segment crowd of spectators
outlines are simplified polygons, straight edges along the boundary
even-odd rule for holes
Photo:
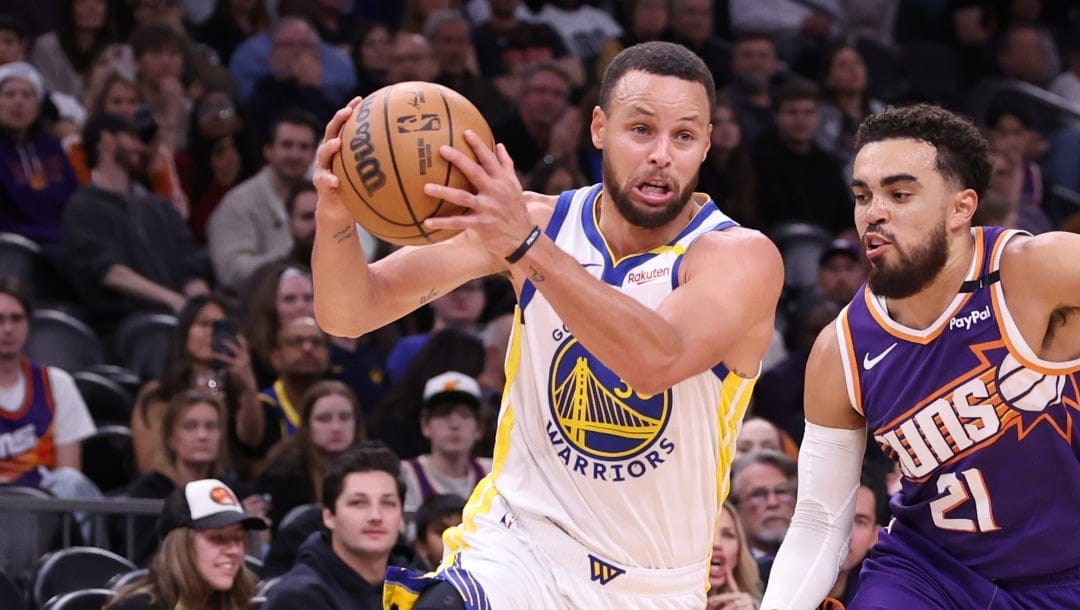
[[[133,317],[154,313],[176,316],[171,348],[159,373],[138,380],[129,422],[135,473],[128,485],[105,494],[163,499],[199,480],[214,479],[238,498],[248,515],[269,519],[270,531],[247,538],[246,554],[284,557],[277,574],[288,572],[267,607],[331,604],[342,595],[373,600],[386,565],[433,565],[439,558],[438,534],[459,517],[470,488],[489,470],[514,298],[505,277],[475,280],[367,337],[329,337],[312,318],[311,254],[316,196],[309,176],[325,121],[350,98],[405,80],[437,81],[461,92],[480,109],[513,158],[525,188],[552,193],[603,179],[599,154],[591,144],[590,127],[602,71],[620,49],[651,39],[678,41],[705,59],[717,84],[711,143],[697,186],[737,221],[776,237],[792,226],[812,224],[826,239],[810,283],[786,289],[776,337],[739,443],[729,503],[719,517],[712,570],[712,609],[747,595],[756,601],[794,508],[804,372],[812,339],[855,294],[867,274],[852,224],[850,181],[853,133],[862,119],[890,104],[928,100],[970,115],[992,143],[993,179],[979,211],[981,221],[1039,232],[1080,227],[1080,8],[1064,0],[592,0],[278,0],[43,0],[0,8],[0,231],[30,240],[40,259],[32,282],[0,278],[0,481],[38,486],[64,497],[95,497],[102,492],[82,471],[80,445],[96,427],[69,373],[28,356],[34,309],[57,308],[88,324],[115,361],[113,342]],[[209,585],[196,598],[174,591],[163,557],[184,557],[201,538],[190,523],[164,533],[147,521],[136,528],[135,563],[152,566],[149,579],[123,593],[116,608],[139,607],[148,599],[208,600],[254,593],[247,580]],[[886,470],[872,446],[865,486],[860,491],[852,549],[832,594],[844,600],[857,585],[857,567],[887,517]],[[387,534],[373,543],[343,534],[362,521]],[[292,509],[321,505],[298,529],[280,527]],[[384,256],[393,247],[359,231],[368,259]],[[108,526],[115,549],[125,545],[123,526]],[[207,543],[235,547],[233,530]]]

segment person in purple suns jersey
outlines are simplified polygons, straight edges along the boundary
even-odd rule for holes
[[[933,105],[891,108],[864,120],[856,136],[853,174],[854,218],[870,268],[868,282],[814,344],[806,374],[806,431],[799,458],[798,500],[791,526],[776,559],[761,608],[768,610],[814,608],[826,597],[846,552],[867,433],[900,468],[903,486],[889,503],[893,517],[862,567],[859,588],[847,609],[975,609],[1080,608],[1080,548],[1075,536],[1080,493],[1080,309],[1080,235],[1052,231],[1036,237],[998,227],[971,227],[971,219],[991,176],[986,141],[969,121]]]

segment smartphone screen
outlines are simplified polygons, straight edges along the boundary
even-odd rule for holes
[[[230,354],[229,349],[225,346],[225,341],[235,339],[237,332],[237,326],[235,320],[228,318],[216,320],[212,323],[212,350],[214,354]],[[224,363],[215,358],[212,365],[216,369],[224,368]]]

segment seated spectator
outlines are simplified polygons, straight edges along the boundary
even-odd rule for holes
[[[474,336],[455,329],[447,329],[435,333],[412,362],[400,382],[391,387],[371,417],[369,429],[370,435],[383,441],[397,454],[410,458],[428,452],[431,447],[420,431],[420,412],[423,407],[424,389],[428,380],[441,373],[454,370],[475,378],[483,372],[485,364],[485,351],[482,341]]]
[[[271,41],[272,45],[268,58],[270,72],[260,77],[254,84],[252,95],[244,106],[244,115],[253,129],[258,133],[265,133],[274,122],[288,110],[294,108],[302,108],[314,116],[319,125],[325,124],[345,99],[331,96],[323,86],[323,68],[319,48],[319,36],[306,21],[288,18],[274,31]]]
[[[234,478],[226,476],[227,452],[226,446],[228,421],[224,405],[213,395],[207,392],[189,390],[176,395],[170,400],[161,417],[159,442],[162,448],[161,459],[154,470],[139,477],[125,492],[124,496],[137,498],[166,499],[173,491],[199,479],[215,478],[231,480],[234,489],[238,489]],[[135,520],[135,537],[133,561],[138,565],[146,563],[157,550],[159,540],[154,530],[152,518],[142,517]],[[266,517],[267,502],[259,495],[247,495],[242,503],[247,513],[260,517]],[[114,541],[120,541],[121,524],[116,522],[112,528]]]
[[[745,419],[742,424],[736,441],[735,456],[736,460],[746,455],[760,450],[783,451],[783,445],[780,430],[766,419],[756,416],[752,416]]]
[[[271,497],[269,515],[274,532],[285,515],[296,506],[316,502],[321,496],[323,478],[335,459],[352,446],[365,439],[364,421],[355,397],[346,385],[336,381],[318,381],[304,394],[300,404],[301,422],[294,435],[277,446],[267,458],[268,464],[256,483],[256,490]]]
[[[625,27],[622,36],[610,40],[605,44],[596,60],[595,80],[600,81],[612,59],[624,49],[642,42],[658,40],[667,32],[671,16],[671,9],[668,0],[631,0],[624,3],[622,10],[624,16],[623,20]]]
[[[562,38],[569,51],[581,61],[586,74],[595,74],[596,62],[603,47],[610,40],[619,38],[623,33],[623,28],[608,12],[579,0],[548,0],[535,15],[534,20],[550,25]]]
[[[1018,106],[1002,104],[993,106],[987,112],[986,118],[987,134],[989,143],[1008,157],[1017,165],[1021,176],[1017,204],[1019,208],[1031,206],[1040,207],[1044,197],[1044,182],[1041,169],[1036,161],[1045,152],[1046,142],[1040,133],[1035,130],[1032,118],[1027,112]]]
[[[194,254],[194,247],[187,227],[170,203],[135,188],[133,176],[145,172],[147,161],[146,146],[131,123],[112,114],[92,118],[83,132],[83,142],[94,174],[92,183],[81,188],[72,196],[64,212],[62,226],[62,241],[68,256],[69,277],[94,322],[108,332],[126,315],[143,311],[178,312],[187,297],[207,292],[208,287]]]
[[[293,246],[286,222],[285,199],[293,186],[305,179],[314,156],[318,133],[317,121],[304,111],[290,111],[277,118],[268,133],[269,140],[263,148],[266,166],[252,177],[236,186],[226,194],[210,217],[207,226],[207,243],[219,286],[237,293],[253,272],[261,266],[287,256]]]
[[[772,40],[766,35],[749,32],[737,37],[732,48],[729,85],[721,92],[731,101],[745,141],[752,144],[764,133],[772,130],[776,125],[771,90],[781,75],[781,66]]]
[[[460,11],[443,10],[433,13],[424,26],[423,35],[430,42],[431,53],[437,69],[433,80],[460,93],[473,103],[490,124],[499,123],[508,112],[508,104],[490,80],[481,76],[474,44],[471,39],[468,21]]]
[[[392,62],[390,53],[392,38],[388,27],[380,22],[372,21],[361,24],[354,29],[352,44],[352,58],[356,71],[357,87],[355,93],[361,96],[366,96],[389,83],[387,79],[387,73]]]
[[[81,472],[81,442],[95,432],[95,426],[71,375],[61,369],[30,361],[23,352],[30,330],[31,307],[27,296],[13,277],[0,278],[0,483],[15,483],[41,487],[60,497],[99,497],[101,492]]]
[[[340,457],[323,479],[321,499],[325,532],[314,532],[302,545],[295,565],[270,591],[264,610],[337,610],[343,608],[362,610],[381,610],[383,582],[388,566],[419,567],[419,563],[407,547],[396,545],[404,523],[403,504],[405,491],[400,475],[400,462],[392,452],[380,443],[364,443]]]
[[[404,31],[400,31],[394,36],[390,49],[390,61],[386,77],[389,84],[410,81],[431,81],[437,76],[439,67],[434,58],[431,46],[427,39],[421,34]]]
[[[189,226],[196,244],[206,244],[206,224],[228,191],[251,176],[254,170],[250,131],[246,130],[229,95],[220,91],[210,91],[196,100],[187,148],[177,156],[176,165],[181,184],[190,202]]]
[[[155,120],[162,132],[159,142],[175,154],[186,147],[193,104],[182,81],[185,65],[183,50],[184,46],[184,36],[169,25],[154,23],[141,25],[132,33],[130,40],[134,53],[136,68],[136,82],[141,99],[152,109]]]
[[[251,350],[254,371],[260,388],[271,385],[278,375],[271,365],[271,354],[275,346],[276,336],[283,323],[299,317],[313,317],[313,287],[309,269],[278,260],[257,270],[251,277],[247,287],[243,291],[245,298],[241,306],[241,332],[248,339]]]
[[[844,604],[850,603],[858,589],[859,575],[863,561],[877,542],[880,530],[889,521],[888,498],[884,485],[884,481],[872,474],[872,469],[864,469],[862,480],[856,492],[855,510],[848,552],[839,570],[836,581],[829,595]]]
[[[450,371],[430,378],[424,386],[423,406],[420,412],[420,431],[431,447],[430,452],[403,461],[403,478],[406,484],[405,508],[406,512],[414,512],[432,496],[448,493],[468,497],[477,483],[491,471],[491,459],[473,457],[473,447],[482,438],[483,428],[481,420],[482,396],[480,387],[474,378],[455,371]]]
[[[797,470],[795,461],[782,453],[770,451],[758,451],[747,455],[733,463],[731,475],[731,501],[737,509],[737,514],[746,531],[749,549],[761,570],[763,582],[767,584],[769,567],[787,532],[795,508],[797,488]]]
[[[131,121],[135,126],[140,138],[148,147],[149,159],[145,175],[133,176],[138,182],[156,195],[170,202],[182,217],[189,215],[189,200],[181,186],[170,140],[166,143],[167,136],[165,131],[160,129],[151,109],[145,105],[135,81],[118,71],[112,71],[104,75],[94,94],[89,97],[88,113],[92,118],[102,114],[113,114]],[[91,183],[91,169],[88,165],[85,149],[80,137],[77,135],[64,140],[65,149],[80,184]]]
[[[136,463],[139,473],[149,473],[161,467],[165,456],[160,426],[167,406],[174,397],[193,390],[209,393],[225,405],[227,417],[221,428],[226,431],[227,453],[221,458],[243,466],[237,453],[241,444],[255,445],[261,438],[261,431],[264,426],[264,415],[258,399],[257,388],[248,355],[247,343],[242,334],[225,344],[231,353],[214,353],[212,341],[212,330],[214,323],[225,319],[227,311],[224,303],[215,297],[200,295],[189,300],[177,315],[178,322],[172,341],[166,371],[162,379],[149,382],[140,390],[132,413],[131,424]]]
[[[0,66],[13,62],[24,61],[28,42],[27,32],[24,23],[13,14],[5,13],[0,13]]]
[[[717,522],[712,549],[709,576],[709,589],[706,610],[726,610],[730,608],[757,608],[762,596],[762,586],[757,564],[750,552],[745,531],[733,506],[726,502],[722,507]]]
[[[309,24],[297,17],[288,17],[279,21],[272,30],[252,36],[236,47],[229,63],[229,68],[236,86],[236,99],[243,108],[253,101],[256,82],[273,72],[270,57],[276,36],[280,44],[293,48],[307,48],[314,44],[318,51],[320,78],[319,87],[326,98],[341,104],[356,88],[356,71],[349,56],[338,49],[318,40],[318,36]]]
[[[278,376],[272,385],[261,390],[259,397],[262,404],[266,423],[261,441],[257,444],[247,446],[252,458],[263,459],[271,448],[279,441],[293,436],[302,423],[301,411],[297,408],[305,393],[318,382],[326,378],[329,371],[328,338],[312,317],[298,317],[282,324],[271,353],[271,364]]]
[[[267,529],[265,520],[244,512],[235,493],[219,480],[203,479],[187,483],[170,494],[158,522],[157,533],[161,538],[160,548],[150,563],[148,574],[121,589],[103,608],[110,610],[172,610],[178,608],[226,610],[245,610],[255,591],[256,579],[246,568],[244,560],[248,544],[247,531]]]
[[[852,227],[852,194],[844,179],[839,162],[815,143],[814,136],[819,120],[817,87],[810,83],[803,81],[790,83],[777,89],[774,98],[776,113],[776,130],[764,134],[755,144],[754,165],[757,176],[756,196],[762,228],[768,229],[782,222],[798,221],[818,224],[837,234]]]
[[[712,118],[711,146],[700,169],[697,190],[707,193],[721,210],[742,224],[750,226],[759,226],[754,199],[754,189],[756,184],[749,143],[744,139],[733,102],[726,97],[720,95],[717,99]]]
[[[846,169],[845,174],[850,174],[850,165],[854,157],[854,136],[859,125],[867,116],[884,110],[884,105],[881,101],[871,98],[868,92],[869,79],[867,67],[858,49],[852,44],[841,44],[827,51],[825,55],[825,71],[822,83],[823,98],[819,110],[819,121],[815,134],[815,140],[822,149],[836,157]]]
[[[856,294],[866,280],[868,270],[859,244],[845,236],[836,239],[823,251],[818,260],[818,271],[815,284],[799,294],[794,315],[803,316],[822,299],[832,302],[839,308],[846,306]],[[791,326],[798,325],[794,321]]]
[[[473,36],[477,46],[477,55],[482,75],[492,80],[496,87],[507,100],[517,101],[523,85],[522,78],[526,70],[534,64],[553,62],[566,73],[574,87],[581,87],[588,81],[582,63],[569,49],[558,32],[546,23],[523,18],[528,12],[520,0],[498,0],[490,4],[490,16],[478,25]]]
[[[59,23],[57,29],[38,36],[30,50],[29,61],[41,71],[45,89],[52,91],[58,91],[74,97],[79,97],[84,87],[84,79],[95,57],[109,44],[118,40],[115,30],[114,9],[107,0],[68,0],[63,3],[63,7],[59,14]]]
[[[387,369],[391,383],[395,384],[402,380],[405,373],[416,356],[424,347],[435,333],[447,329],[454,329],[478,336],[480,331],[479,320],[484,308],[486,299],[482,279],[474,279],[431,302],[429,306],[435,318],[430,332],[405,336],[394,345],[387,358]]]
[[[265,2],[245,0],[220,0],[214,3],[214,10],[209,19],[197,28],[195,38],[214,49],[222,66],[228,66],[234,49],[247,39],[257,34],[267,31],[271,25],[271,19]]]
[[[59,245],[62,214],[69,198],[78,186],[72,169],[58,139],[47,130],[41,109],[45,93],[40,74],[27,62],[13,62],[0,66],[0,231],[15,233],[42,245],[55,261],[63,258]]]
[[[415,523],[416,535],[413,546],[418,558],[425,564],[427,570],[434,570],[442,561],[444,550],[442,535],[445,530],[461,523],[466,499],[454,494],[437,494],[425,500],[415,513]]]
[[[727,83],[731,54],[730,44],[717,36],[714,27],[714,6],[712,0],[672,0],[670,8],[671,12],[670,27],[667,39],[687,47],[704,60],[705,64],[710,68],[716,86],[719,90]]]
[[[189,24],[185,19],[185,2],[181,0],[130,0],[133,4],[133,15],[136,32],[145,26],[164,26],[173,30],[178,36],[179,46],[182,55],[184,95],[190,99],[195,99],[205,91],[216,90],[231,92],[233,88],[230,74],[212,49],[195,41],[189,34]],[[135,39],[134,31],[130,38]]]

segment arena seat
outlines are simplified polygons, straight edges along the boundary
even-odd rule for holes
[[[172,315],[152,313],[140,313],[125,318],[116,329],[113,340],[113,351],[119,363],[146,381],[159,378],[164,374],[168,361],[173,334],[178,320]]]
[[[101,588],[93,588],[70,592],[57,596],[48,601],[42,610],[99,610],[116,594],[112,590]]]
[[[135,570],[136,566],[126,559],[107,550],[94,547],[76,546],[46,554],[38,562],[32,571],[30,579],[31,602],[35,608],[44,608],[45,604],[57,596],[72,592],[95,588],[103,588],[109,580],[118,574]]]
[[[82,441],[82,471],[105,494],[126,488],[137,475],[131,430],[126,425],[107,425],[100,427],[89,437]]]
[[[129,425],[134,400],[132,394],[117,382],[102,375],[91,371],[77,371],[73,375],[76,385],[86,404],[91,416],[96,424],[100,425],[113,424]]]
[[[104,350],[100,340],[91,328],[70,313],[52,309],[36,309],[32,316],[30,333],[24,351],[29,358],[37,362],[58,367],[68,371],[82,370],[88,367],[105,363]]]

